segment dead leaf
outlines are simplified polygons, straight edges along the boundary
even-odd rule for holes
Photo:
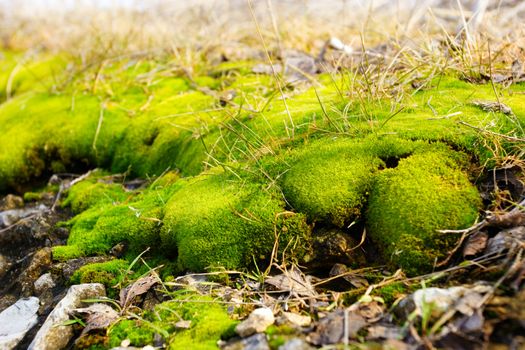
[[[311,282],[311,277],[303,274],[297,267],[293,266],[292,268],[286,271],[282,274],[270,277],[265,280],[265,283],[269,284],[275,287],[280,291],[287,292],[300,296],[307,297],[314,297],[318,295],[314,288]]]
[[[320,320],[315,331],[308,336],[308,341],[313,344],[320,346],[339,343],[345,340],[345,326],[348,338],[355,338],[360,330],[367,325],[367,321],[361,316],[346,310],[336,310]]]
[[[112,308],[108,305],[100,303],[95,303],[86,308],[82,308],[74,309],[74,312],[83,314],[87,314],[86,320],[86,326],[82,332],[82,334],[88,333],[90,331],[96,329],[104,329],[108,327],[119,318],[119,314]]]
[[[120,304],[124,310],[129,306],[133,299],[138,296],[147,292],[151,287],[159,282],[159,277],[155,274],[151,274],[141,278],[137,280],[133,283],[122,289],[119,294],[120,300]]]
[[[333,277],[341,275],[341,277],[351,284],[356,288],[363,288],[368,287],[369,284],[367,280],[364,278],[351,273],[351,270],[346,266],[342,264],[337,263],[331,268],[329,275]]]
[[[517,227],[508,229],[501,231],[495,236],[489,239],[487,245],[485,254],[500,254],[506,251],[510,251],[520,247],[525,244],[525,226],[519,226]]]
[[[360,302],[353,304],[350,308],[351,311],[361,316],[369,323],[373,323],[378,321],[383,316],[385,307],[383,303],[380,303],[374,300],[369,302]]]
[[[486,248],[488,239],[488,233],[482,231],[474,234],[469,237],[463,250],[463,257],[475,256],[480,253]]]

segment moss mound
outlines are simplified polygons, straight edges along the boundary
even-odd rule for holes
[[[462,165],[466,165],[465,157],[459,153],[444,149],[436,146],[436,150],[416,154],[401,160],[396,168],[383,170],[375,179],[369,199],[369,206],[366,215],[366,223],[369,237],[381,248],[384,257],[389,257],[394,265],[402,267],[409,275],[430,271],[436,261],[443,258],[454,245],[459,237],[449,234],[441,234],[436,231],[442,229],[459,229],[467,227],[475,221],[481,205],[480,197],[475,187],[470,183]]]
[[[386,168],[390,159],[396,159],[411,153],[418,148],[423,148],[429,146],[424,142],[414,142],[390,137],[378,138],[373,136],[362,139],[321,139],[306,146],[297,148],[284,158],[289,167],[284,173],[281,183],[284,195],[293,208],[308,214],[310,220],[332,224],[341,227],[348,225],[352,221],[360,218],[362,209],[365,205],[372,182],[371,180],[381,169]]]
[[[125,57],[90,66],[61,55],[41,54],[21,60],[22,54],[5,52],[0,69],[0,91],[10,92],[0,96],[0,191],[23,189],[23,184],[59,172],[78,172],[99,166],[110,173],[125,172],[128,177],[150,177],[177,169],[184,179],[170,181],[133,192],[99,174],[72,187],[65,202],[78,215],[70,221],[71,233],[67,246],[53,247],[54,257],[60,260],[86,255],[107,253],[116,243],[125,242],[133,255],[149,246],[177,261],[180,269],[200,270],[216,264],[238,269],[269,258],[277,236],[281,252],[303,261],[311,258],[311,227],[344,228],[352,222],[365,222],[370,235],[389,261],[393,255],[400,266],[425,270],[454,243],[455,238],[434,236],[436,228],[457,228],[471,224],[480,201],[465,175],[463,153],[474,155],[482,164],[489,164],[491,154],[478,139],[476,128],[519,136],[525,108],[519,93],[525,91],[525,84],[502,88],[500,98],[513,109],[515,117],[480,110],[471,101],[494,99],[493,87],[460,82],[451,70],[429,81],[425,88],[414,91],[408,84],[398,87],[406,90],[393,105],[389,94],[371,99],[356,98],[345,80],[361,80],[359,73],[337,76],[319,74],[315,88],[285,88],[287,109],[275,90],[272,76],[252,74],[247,62],[233,62],[214,68],[199,61],[188,72],[170,57],[133,59]],[[222,100],[219,93],[233,89],[237,94],[232,100]],[[411,243],[413,256],[394,254]]]
[[[269,260],[277,236],[280,252],[287,251],[288,257],[307,261],[311,255],[310,228],[307,224],[305,215],[286,211],[284,201],[275,189],[265,189],[263,184],[256,182],[245,182],[224,173],[210,173],[179,181],[177,176],[169,173],[142,191],[125,191],[122,185],[103,182],[95,177],[76,184],[70,189],[67,204],[76,209],[84,210],[69,222],[71,229],[67,246],[52,247],[55,260],[64,260],[92,254],[107,254],[114,245],[122,242],[127,243],[130,255],[137,254],[149,246],[157,253],[176,258],[180,270],[200,271],[210,266],[224,266],[230,268],[247,267],[255,262]]]
[[[287,247],[289,255],[301,259],[307,259],[309,254],[309,240],[310,230],[303,215],[286,211],[284,201],[275,190],[264,188],[262,184],[251,182],[242,182],[224,173],[201,176],[188,180],[166,205],[162,241],[167,250],[177,251],[179,266],[198,271],[210,266],[224,266],[228,268],[235,268],[251,265],[253,261],[269,259],[277,236],[281,251]]]

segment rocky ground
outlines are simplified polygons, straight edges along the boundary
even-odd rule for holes
[[[59,262],[53,261],[50,247],[64,243],[68,235],[68,230],[55,224],[71,217],[71,212],[56,206],[56,192],[42,192],[39,198],[26,200],[13,194],[2,198],[2,250],[0,326],[2,348],[15,349],[100,348],[112,347],[120,349],[141,346],[160,348],[173,344],[172,332],[185,335],[198,321],[208,334],[194,347],[218,346],[223,349],[312,349],[318,347],[345,346],[372,348],[410,349],[432,347],[461,349],[510,347],[517,348],[523,347],[523,280],[525,268],[522,251],[525,240],[525,210],[520,206],[503,213],[490,215],[478,224],[463,232],[465,237],[458,254],[468,259],[459,264],[450,264],[446,270],[412,278],[406,278],[401,270],[391,274],[381,267],[350,269],[338,262],[328,271],[311,275],[297,266],[275,265],[273,269],[258,276],[237,272],[220,271],[216,273],[186,274],[161,281],[157,269],[151,269],[138,279],[124,279],[130,283],[106,287],[99,283],[71,285],[71,276],[83,266],[116,258],[111,256],[89,257]],[[198,312],[177,313],[183,304],[214,303],[220,315],[202,320]],[[509,170],[497,184],[502,188],[511,189],[516,197],[523,196],[523,187]],[[156,320],[154,315],[170,307],[177,319],[165,315]],[[115,331],[123,322],[131,322],[136,329]],[[189,334],[190,341],[198,341],[200,336],[199,332]],[[199,311],[207,313],[208,306]],[[156,327],[149,322],[160,322]]]

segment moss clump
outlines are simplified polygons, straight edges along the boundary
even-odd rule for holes
[[[244,182],[226,174],[217,172],[177,181],[177,175],[168,173],[143,191],[125,192],[120,185],[102,183],[90,178],[73,186],[65,203],[78,208],[86,209],[69,222],[71,229],[67,247],[54,247],[55,258],[62,260],[90,254],[106,254],[116,243],[127,242],[129,254],[137,254],[148,246],[161,255],[176,256],[179,269],[202,270],[209,266],[224,266],[230,268],[241,268],[269,258],[278,234],[281,253],[286,247],[289,258],[307,260],[310,256],[310,230],[304,215],[286,211],[284,201],[275,189],[266,189],[254,179]],[[126,198],[123,203],[114,202],[114,198]]]
[[[466,158],[459,153],[437,146],[435,150],[416,154],[400,161],[398,167],[384,170],[376,176],[369,200],[369,207],[366,214],[368,235],[381,249],[384,257],[388,257],[394,265],[402,267],[408,274],[413,275],[430,271],[436,261],[443,258],[454,245],[459,237],[454,235],[437,233],[438,229],[459,229],[467,227],[475,221],[481,204],[479,195],[475,187],[470,183],[466,174],[461,168],[466,162]]]
[[[192,324],[189,329],[177,332],[170,340],[168,348],[174,350],[188,348],[199,350],[216,349],[218,340],[222,337],[226,337],[230,336],[237,322],[230,319],[225,309],[222,305],[215,303],[209,303],[214,300],[212,298],[195,295],[185,297],[183,302],[179,302],[175,301],[162,304],[163,306],[176,312],[185,320],[191,320]]]
[[[165,302],[156,306],[154,312],[147,312],[142,315],[143,319],[139,321],[125,320],[120,321],[109,330],[109,347],[119,346],[122,340],[129,339],[132,346],[144,346],[152,343],[155,333],[161,333],[166,339],[168,349],[196,349],[201,350],[216,349],[218,340],[230,334],[237,322],[230,319],[224,307],[217,303],[213,303],[213,298],[185,291],[179,291],[172,296],[177,300]],[[191,321],[190,329],[175,329],[175,323],[182,320]]]
[[[81,267],[72,276],[70,280],[71,284],[92,283],[103,283],[109,290],[117,284],[122,277],[124,271],[128,268],[129,264],[127,261],[117,259],[105,262],[89,264]]]
[[[254,259],[258,261],[269,258],[278,234],[281,252],[287,246],[289,256],[301,259],[307,259],[310,247],[310,229],[306,223],[305,215],[286,212],[284,201],[274,189],[265,189],[262,184],[254,182],[242,182],[224,173],[205,174],[186,181],[181,188],[166,205],[162,238],[165,249],[178,252],[178,261],[181,268],[198,271],[210,266],[223,266],[227,268],[235,268],[251,265]]]
[[[371,179],[378,173],[379,169],[386,166],[383,160],[392,157],[401,157],[426,144],[391,138],[381,138],[369,137],[362,139],[324,139],[292,152],[286,159],[286,163],[290,164],[290,168],[283,177],[282,186],[283,191],[289,203],[298,211],[307,213],[311,221],[322,221],[342,227],[348,224],[353,220],[359,218],[367,198],[372,183]]]
[[[307,213],[310,219],[328,222],[340,227],[344,226],[349,220],[359,217],[370,186],[370,177],[376,173],[382,163],[380,159],[376,158],[372,155],[352,153],[350,149],[342,147],[332,147],[324,145],[323,149],[314,150],[310,149],[304,152],[298,157],[296,162],[286,174],[282,183],[284,194],[294,208],[301,212]]]
[[[177,183],[172,184],[178,176],[168,173],[165,179],[153,184],[145,191],[125,192],[121,185],[99,183],[92,180],[83,181],[73,186],[70,191],[71,199],[66,202],[75,207],[89,207],[70,221],[71,228],[67,247],[53,247],[55,257],[63,258],[65,255],[69,258],[78,257],[73,255],[106,254],[115,244],[123,242],[128,243],[129,252],[136,255],[148,247],[160,250],[159,241],[159,235],[162,223],[164,205],[178,187]],[[115,198],[130,199],[123,203],[114,202]]]
[[[0,99],[1,103],[5,99],[30,90],[46,90],[58,84],[57,80],[59,73],[63,71],[67,63],[66,57],[43,52],[38,54],[32,53],[23,54],[18,52],[0,51]]]
[[[125,201],[133,196],[133,192],[126,191],[122,185],[117,183],[107,183],[96,176],[93,176],[88,179],[80,182],[71,187],[68,192],[67,198],[62,203],[63,206],[69,206],[76,214],[86,210],[91,207],[112,204],[117,204]]]
[[[216,99],[198,91],[190,91],[186,80],[170,76],[157,79],[146,88],[137,81],[141,69],[130,69],[123,61],[104,68],[100,73],[106,77],[103,88],[98,90],[92,86],[84,86],[79,78],[59,91],[51,93],[45,89],[36,89],[18,94],[0,105],[0,122],[3,136],[0,145],[0,191],[14,188],[33,179],[53,173],[68,171],[80,172],[93,167],[102,167],[115,172],[130,171],[130,175],[143,177],[160,174],[169,168],[174,169],[179,168],[184,174],[196,174],[201,171],[205,153],[202,143],[194,137],[201,127],[205,129],[214,122],[213,116],[206,114],[197,116],[186,112],[212,108]],[[87,71],[83,77],[92,82]],[[173,116],[179,113],[180,117],[175,120]],[[2,74],[0,70],[0,86],[2,83]],[[57,79],[68,77],[59,75]]]
[[[111,348],[120,346],[121,342],[126,339],[129,339],[132,346],[143,346],[152,344],[156,333],[154,329],[144,326],[142,322],[138,320],[121,320],[109,329],[109,347]]]
[[[86,254],[79,246],[71,245],[63,245],[61,246],[56,246],[52,247],[52,255],[54,260],[59,261],[65,261],[85,256]]]

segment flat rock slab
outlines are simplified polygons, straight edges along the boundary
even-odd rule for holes
[[[12,349],[23,339],[25,335],[37,322],[37,314],[39,307],[39,299],[35,297],[31,297],[27,298],[21,299],[14,304],[4,310],[0,315],[0,349]]]
[[[105,296],[105,289],[103,285],[98,283],[86,284],[74,285],[70,287],[65,297],[60,301],[52,312],[51,312],[33,340],[28,349],[31,350],[59,350],[65,348],[73,335],[72,327],[60,325],[69,320],[69,315],[72,310],[82,306],[82,300]]]

